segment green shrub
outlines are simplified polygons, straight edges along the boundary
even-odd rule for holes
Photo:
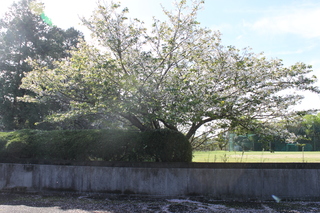
[[[0,159],[13,159],[22,158],[42,160],[65,160],[88,161],[92,160],[115,161],[146,161],[169,162],[190,162],[192,158],[191,146],[187,138],[181,133],[169,130],[157,130],[145,132],[141,132],[118,130],[57,130],[51,131],[29,130],[20,130],[15,132],[0,133]]]
[[[30,141],[29,138],[31,135],[31,131],[27,130],[20,130],[18,131],[2,133],[0,136],[1,145],[0,146],[0,157],[13,158],[29,158],[31,157],[29,152],[28,147]]]
[[[179,132],[166,129],[159,129],[161,130],[156,130],[144,133],[143,146],[147,155],[151,157],[151,161],[170,162],[192,162],[192,150],[191,145],[188,140],[183,134]]]

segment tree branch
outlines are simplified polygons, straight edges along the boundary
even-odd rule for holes
[[[166,122],[162,119],[157,119],[160,121],[168,128],[172,130],[178,131],[178,130],[175,126],[170,124]]]
[[[190,139],[202,125],[209,122],[215,120],[212,118],[208,118],[204,120],[203,120],[196,124],[197,123],[192,123],[192,125],[187,134],[186,135],[187,138]]]
[[[132,115],[125,114],[121,114],[119,115],[126,119],[133,125],[139,129],[141,131],[145,131],[149,129],[149,128],[142,124],[138,118],[136,116]]]

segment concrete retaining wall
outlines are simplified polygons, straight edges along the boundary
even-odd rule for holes
[[[227,199],[246,200],[250,199],[267,200],[271,199],[272,194],[284,199],[290,199],[311,200],[320,198],[320,164],[237,164],[175,163],[106,163],[102,166],[98,165],[48,165],[24,164],[0,163],[0,190],[5,191],[58,191],[91,192],[166,196],[195,195],[208,195],[218,199]]]

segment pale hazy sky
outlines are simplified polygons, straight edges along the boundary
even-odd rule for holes
[[[290,65],[296,62],[302,62],[313,65],[314,73],[319,79],[318,85],[320,86],[320,0],[205,0],[204,9],[199,12],[199,20],[203,26],[215,30],[219,30],[222,34],[222,44],[227,45],[233,45],[239,48],[251,46],[254,52],[264,52],[267,57],[272,58],[279,58],[283,59],[285,65]],[[78,17],[83,16],[89,17],[96,5],[95,0],[42,0],[46,7],[45,14],[51,18],[54,25],[63,28],[74,27],[88,34],[84,27],[79,25],[80,21]],[[120,0],[122,6],[128,7],[132,18],[136,17],[144,21],[148,24],[153,16],[161,20],[162,14],[162,10],[160,4],[169,9],[172,5],[171,0]],[[306,98],[299,108],[320,108],[320,96],[313,94],[305,94]],[[12,4],[13,0],[1,0],[0,15],[2,16],[9,6]],[[112,0],[103,0],[109,2]]]

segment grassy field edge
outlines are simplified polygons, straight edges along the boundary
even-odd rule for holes
[[[227,163],[244,163],[248,162],[253,163],[287,163],[291,162],[298,163],[320,163],[320,151],[309,151],[301,152],[303,151],[295,152],[276,152],[272,153],[268,151],[245,151],[247,152],[237,151],[195,151],[193,154],[193,158],[192,162],[207,162],[214,163],[212,162],[222,163],[220,162]]]

